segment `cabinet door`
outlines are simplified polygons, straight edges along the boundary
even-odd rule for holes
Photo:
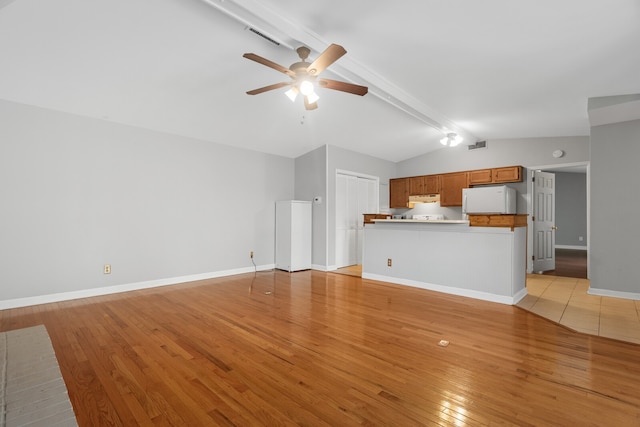
[[[440,193],[441,189],[441,175],[427,175],[429,176],[424,176],[424,180],[425,194],[436,194]]]
[[[409,178],[398,178],[396,179],[390,179],[389,184],[390,201],[389,208],[408,208],[409,186]]]
[[[420,177],[410,177],[409,180],[409,195],[423,195],[425,194],[424,181],[423,176],[418,176]]]
[[[441,206],[462,206],[462,189],[467,187],[467,172],[459,172],[457,173],[441,174]]]
[[[514,182],[518,182],[522,181],[522,166],[513,166],[509,167],[497,168],[493,169],[493,182],[498,183]]]
[[[480,184],[486,184],[492,182],[492,169],[484,169],[482,170],[477,170],[469,171],[469,185]]]

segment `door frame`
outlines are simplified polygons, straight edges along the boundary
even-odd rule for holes
[[[554,172],[560,172],[579,167],[586,167],[586,193],[587,204],[586,208],[587,228],[587,278],[590,279],[590,273],[591,269],[590,260],[590,245],[591,241],[590,234],[591,230],[590,219],[590,161],[559,164],[552,164],[532,166],[526,166],[527,194],[528,232],[527,255],[527,273],[531,274],[533,271],[533,262],[530,255],[533,254],[533,225],[531,220],[533,213],[533,183],[532,181],[533,171],[538,170]]]
[[[338,182],[337,175],[343,175],[352,176],[358,178],[366,179],[375,181],[375,185],[376,189],[375,193],[376,201],[376,205],[380,210],[380,177],[378,176],[340,169],[335,169],[335,175],[334,179],[335,185],[334,192],[334,225],[337,224],[338,219],[337,216],[337,209],[335,205],[337,194],[337,188]],[[333,231],[334,235],[334,269],[336,268],[337,264],[336,256],[337,252],[337,240],[336,236],[337,230],[337,226],[335,226]],[[358,247],[357,251],[361,251],[362,249]],[[356,236],[357,236],[358,230],[356,230]]]

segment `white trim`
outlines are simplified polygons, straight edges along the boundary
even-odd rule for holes
[[[627,299],[634,300],[640,300],[640,293],[630,292],[615,291],[602,289],[596,289],[590,287],[587,292],[588,294],[593,295],[610,297]]]
[[[567,245],[560,245],[556,244],[555,247],[557,249],[565,249],[582,250],[587,251],[588,249],[588,247],[587,246]]]
[[[446,286],[411,280],[368,273],[363,273],[361,278],[392,283],[424,289],[460,296],[509,305],[514,305],[527,295],[527,289],[523,289],[511,297],[479,291]]]
[[[37,296],[13,299],[0,301],[0,310],[30,306],[70,300],[100,296],[124,292],[153,288],[209,279],[254,272],[254,267],[243,267],[243,268],[214,272],[168,278],[126,284],[67,292]],[[258,266],[257,271],[271,270],[275,268],[275,264]]]
[[[324,272],[329,271],[326,266],[316,264],[312,264],[311,267],[312,270],[322,271]]]

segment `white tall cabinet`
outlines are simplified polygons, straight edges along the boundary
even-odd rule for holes
[[[289,272],[303,270],[311,268],[312,230],[312,203],[309,201],[276,201],[276,236],[275,240],[276,246],[275,256],[276,255],[275,265],[277,269],[284,270]]]

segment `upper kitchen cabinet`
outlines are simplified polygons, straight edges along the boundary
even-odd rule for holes
[[[493,174],[493,182],[500,183],[521,182],[523,177],[522,174],[522,166],[513,166],[509,167],[495,168],[492,170]]]
[[[409,180],[409,195],[422,195],[427,194],[425,190],[424,180],[425,176],[420,176],[416,177],[412,177],[408,178]]]
[[[469,185],[480,184],[487,184],[492,182],[492,169],[483,169],[481,170],[477,170],[469,171],[468,173]]]
[[[469,185],[491,184],[496,183],[509,183],[522,181],[522,166],[511,166],[509,167],[505,167],[489,169],[473,170],[468,172]]]
[[[425,194],[439,194],[441,189],[441,175],[429,175],[424,177],[424,186]]]
[[[441,206],[462,206],[462,189],[468,187],[467,182],[467,172],[457,172],[455,173],[449,173],[440,175],[441,186],[440,199]]]
[[[389,189],[390,199],[389,208],[407,208],[409,202],[410,182],[410,178],[397,178],[395,179],[390,179],[389,184]]]

